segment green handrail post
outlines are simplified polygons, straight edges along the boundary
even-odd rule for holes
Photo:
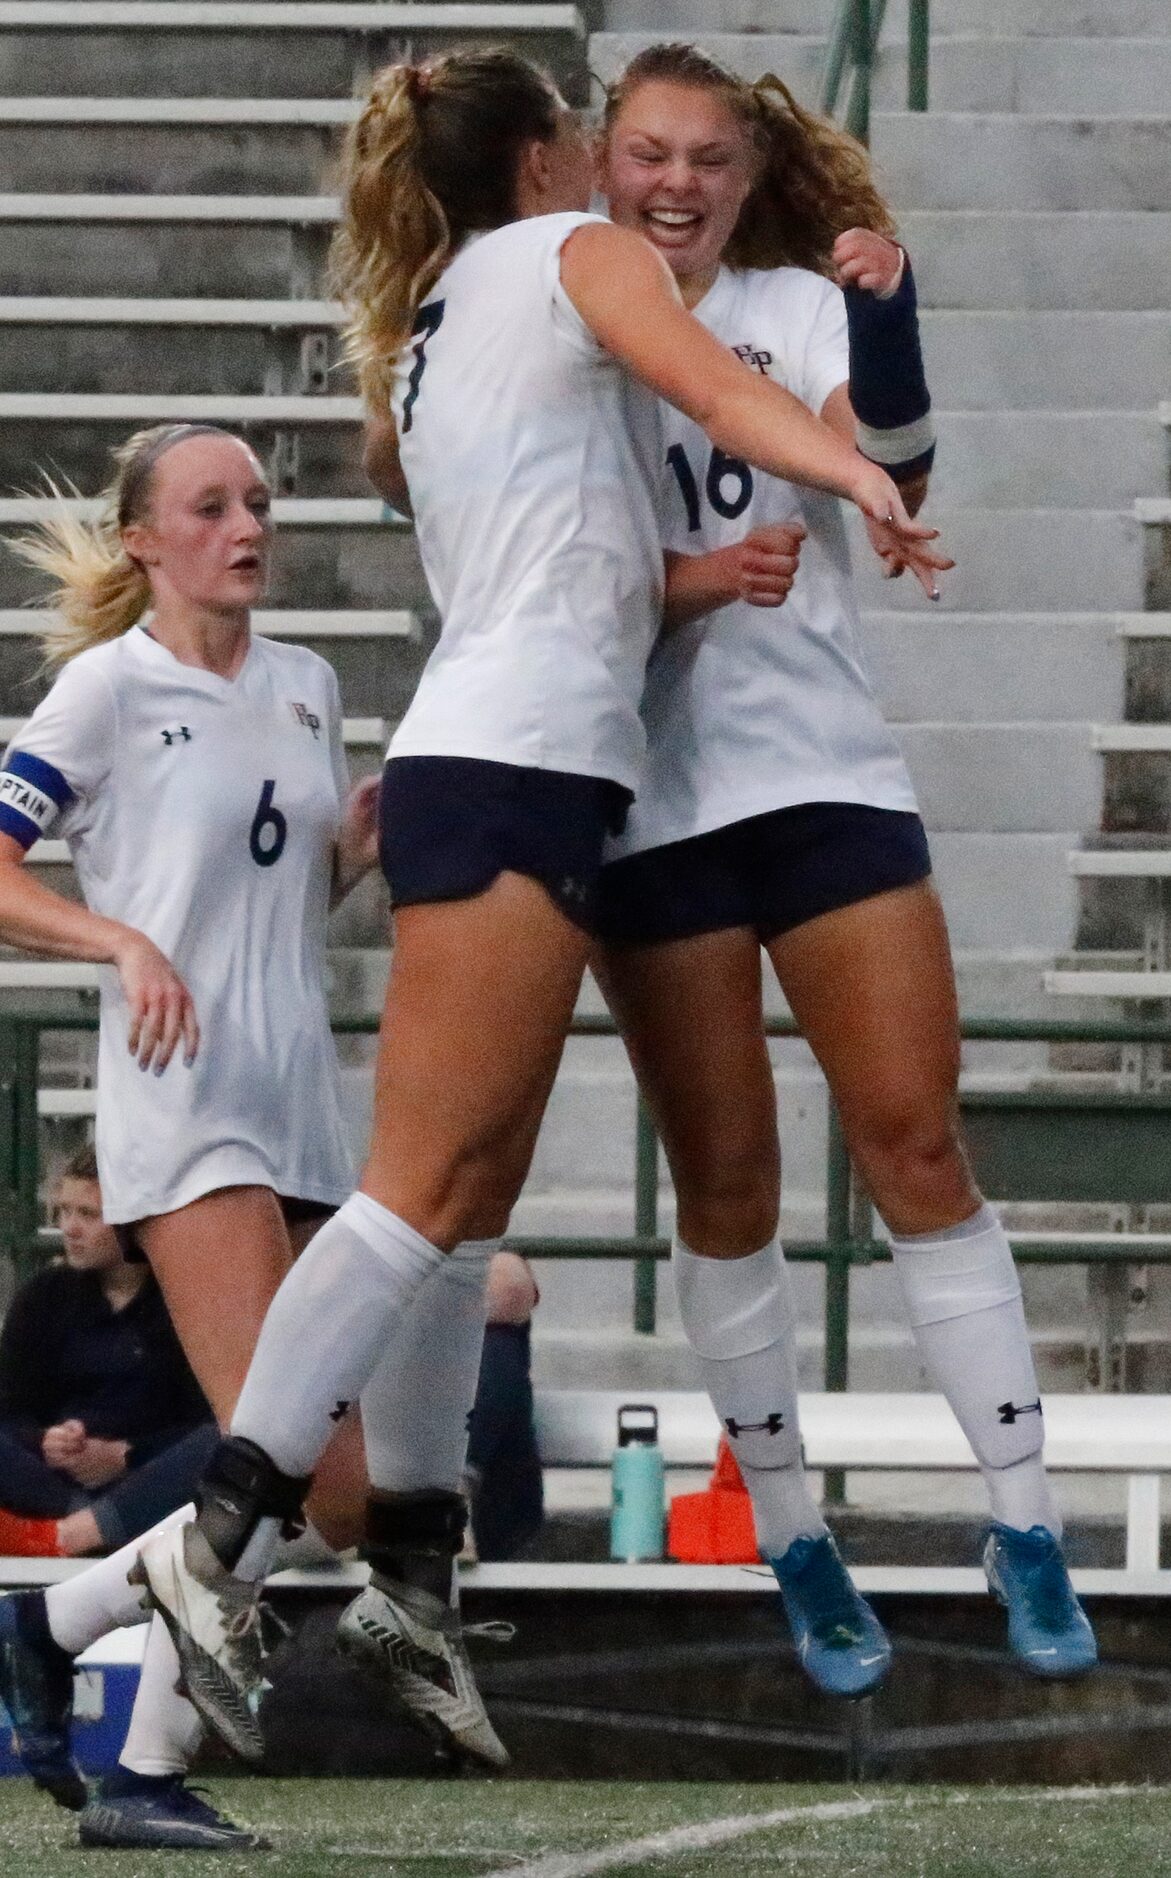
[[[824,1386],[827,1392],[844,1392],[848,1389],[850,1273],[854,1250],[851,1231],[851,1162],[838,1111],[831,1097],[828,1109],[826,1230],[827,1244],[825,1271]],[[846,1498],[845,1471],[837,1468],[825,1470],[824,1497],[828,1504],[842,1505]]]
[[[870,0],[852,0],[850,46],[854,77],[846,119],[846,128],[863,143],[868,141],[869,134],[873,53]]]
[[[926,112],[929,107],[929,64],[930,0],[909,0],[908,43],[908,80],[907,107],[910,112]]]
[[[658,1138],[653,1119],[640,1094],[637,1103],[635,1189],[635,1235],[639,1240],[653,1240],[658,1238]],[[634,1274],[634,1329],[637,1334],[653,1335],[656,1328],[657,1306],[657,1275],[655,1258],[643,1256],[636,1259]]]

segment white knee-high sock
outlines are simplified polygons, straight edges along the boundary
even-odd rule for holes
[[[202,1737],[203,1726],[193,1705],[176,1691],[181,1669],[177,1654],[163,1620],[156,1615],[151,1622],[140,1679],[126,1740],[118,1764],[141,1775],[159,1776],[186,1773]]]
[[[143,1587],[129,1584],[127,1575],[148,1539],[194,1517],[194,1505],[182,1506],[145,1534],[103,1559],[96,1560],[83,1571],[46,1589],[45,1598],[49,1629],[60,1647],[75,1655],[115,1629],[144,1622]]]
[[[996,1214],[985,1204],[969,1219],[945,1231],[911,1237],[891,1237],[893,1260],[908,1316],[924,1366],[949,1403],[980,1464],[996,1521],[1024,1530],[1041,1524],[1059,1538],[1063,1527],[1044,1472],[1042,1411],[1018,1277],[1007,1238]]]
[[[385,1492],[458,1491],[466,1457],[469,1418],[475,1398],[484,1337],[486,1281],[489,1261],[502,1241],[464,1241],[422,1285],[395,1327],[393,1339],[360,1396],[363,1431],[370,1485]]]
[[[807,1485],[802,1464],[797,1400],[796,1323],[787,1268],[777,1239],[745,1259],[717,1259],[698,1256],[676,1238],[673,1247],[673,1266],[683,1328],[697,1356],[708,1393],[724,1427],[752,1500],[758,1540],[765,1555],[779,1558],[798,1536],[819,1536],[827,1530]]]
[[[311,1472],[334,1429],[338,1409],[359,1398],[417,1290],[441,1265],[445,1255],[399,1218],[361,1192],[356,1194],[324,1225],[285,1278],[267,1314],[230,1431],[257,1444],[283,1472],[298,1477]]]

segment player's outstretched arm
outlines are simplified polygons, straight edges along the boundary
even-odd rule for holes
[[[765,525],[750,532],[741,542],[699,555],[666,552],[663,630],[670,631],[739,600],[758,607],[781,607],[787,597],[797,573],[801,543],[807,531],[800,522]]]
[[[65,959],[111,964],[117,968],[128,1007],[128,1047],[143,1069],[165,1070],[181,1040],[187,1064],[193,1061],[198,1048],[199,1032],[193,1002],[183,981],[159,949],[140,931],[95,913],[45,888],[24,865],[25,848],[13,836],[0,832],[0,938],[6,943]]]
[[[717,447],[781,478],[826,490],[852,501],[867,515],[894,528],[901,538],[922,539],[931,532],[910,520],[893,480],[814,416],[798,399],[771,380],[750,372],[685,309],[666,263],[640,235],[610,224],[590,223],[577,228],[563,244],[560,273],[566,293],[597,340],[653,390],[700,425]]]

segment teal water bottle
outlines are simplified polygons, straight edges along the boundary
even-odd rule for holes
[[[665,1508],[664,1463],[658,1440],[658,1411],[651,1405],[624,1404],[618,1411],[618,1444],[612,1460],[611,1558],[627,1562],[660,1559],[663,1555]]]

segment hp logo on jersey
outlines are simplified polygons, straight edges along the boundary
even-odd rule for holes
[[[321,720],[315,713],[311,712],[305,704],[294,702],[289,705],[292,712],[297,721],[304,727],[310,730],[315,740],[319,739]]]
[[[747,344],[742,344],[731,347],[735,354],[752,369],[767,376],[769,367],[773,362],[774,355],[770,351]]]

